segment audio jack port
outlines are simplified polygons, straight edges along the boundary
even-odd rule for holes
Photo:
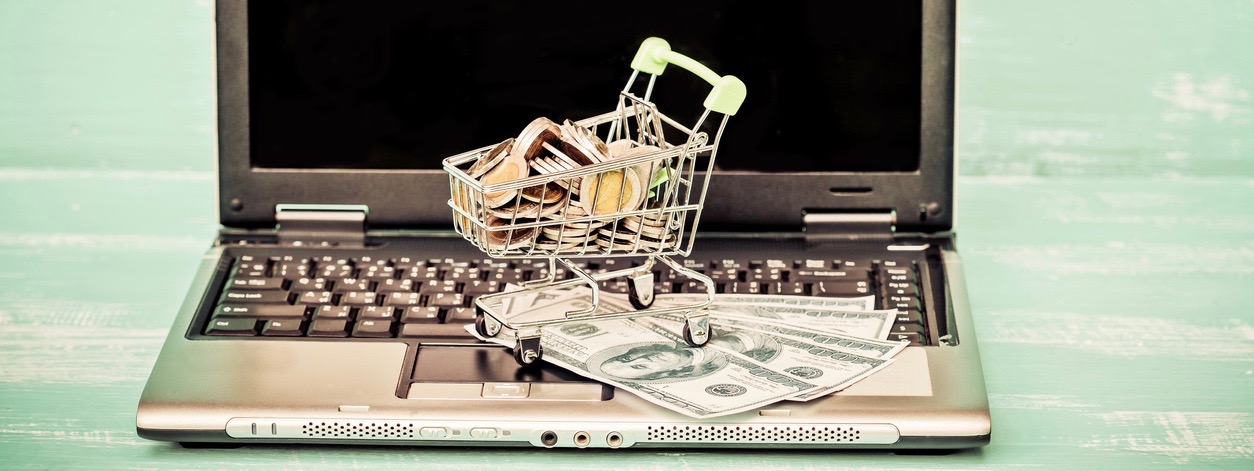
[[[589,445],[591,438],[587,432],[581,431],[574,434],[574,442],[578,447],[583,448]]]
[[[612,448],[616,448],[622,445],[623,441],[623,437],[620,433],[616,432],[611,432],[606,436],[607,445]]]
[[[542,434],[541,439],[542,444],[547,447],[553,447],[557,442],[558,437],[556,433],[552,431],[547,431]]]

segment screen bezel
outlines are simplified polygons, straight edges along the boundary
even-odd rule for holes
[[[933,232],[951,229],[953,209],[956,1],[921,1],[923,10],[921,85],[920,166],[914,172],[846,172],[770,173],[718,171],[711,180],[702,216],[703,228],[758,227],[798,228],[805,212],[862,212],[895,211],[898,230]],[[451,210],[447,207],[448,175],[441,169],[407,170],[383,169],[295,169],[251,167],[250,153],[247,0],[219,0],[216,7],[219,185],[218,204],[221,224],[232,227],[274,227],[277,204],[347,204],[368,206],[367,223],[373,228],[451,228]],[[772,187],[771,193],[744,190]],[[727,132],[734,132],[735,120],[733,116]]]

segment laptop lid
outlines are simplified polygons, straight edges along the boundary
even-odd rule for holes
[[[644,37],[658,36],[721,74],[734,74],[747,83],[748,99],[729,125],[720,148],[703,215],[702,228],[756,227],[797,228],[806,212],[893,212],[898,230],[942,231],[952,224],[955,1],[871,2],[772,2],[770,8],[737,2],[633,2],[628,10],[613,10],[582,2],[269,2],[221,0],[217,3],[220,222],[232,227],[274,227],[277,204],[347,204],[368,206],[368,224],[376,228],[449,227],[448,180],[439,163],[444,157],[512,137],[533,118],[579,119],[612,110],[628,77],[630,59]],[[695,122],[708,85],[680,71],[660,76],[654,95],[661,111],[682,122]]]

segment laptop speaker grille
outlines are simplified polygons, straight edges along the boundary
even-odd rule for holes
[[[414,438],[415,434],[414,425],[410,423],[384,422],[315,422],[311,421],[302,426],[301,431],[304,436],[316,438]]]
[[[815,426],[682,426],[650,426],[647,430],[648,441],[657,442],[693,442],[774,443],[858,443],[862,438],[860,430],[853,427]]]

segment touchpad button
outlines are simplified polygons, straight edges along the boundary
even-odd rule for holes
[[[582,377],[558,367],[543,363],[524,368],[518,365],[509,350],[492,346],[464,345],[447,345],[431,346],[421,345],[418,349],[412,372],[410,390],[406,397],[413,399],[475,399],[516,400],[520,399],[541,400],[607,400],[612,398],[614,388]]]

